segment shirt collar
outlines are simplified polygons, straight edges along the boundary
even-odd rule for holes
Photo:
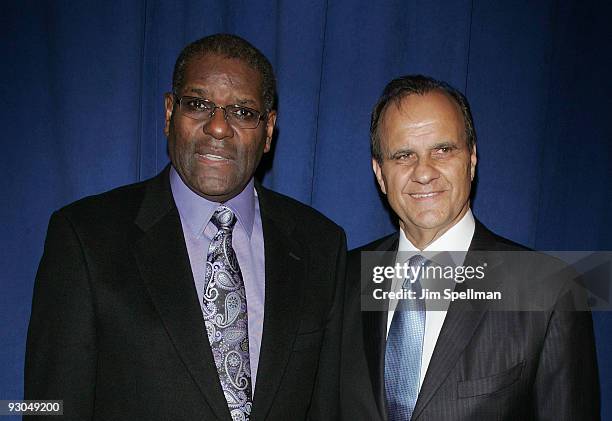
[[[203,235],[204,230],[215,211],[221,203],[210,201],[200,196],[191,190],[183,181],[173,166],[171,166],[170,173],[170,183],[173,197],[178,209],[181,219],[191,233],[196,236]],[[253,177],[251,178],[245,188],[237,195],[223,204],[231,209],[236,215],[238,223],[242,226],[250,239],[253,229],[255,210],[255,200],[256,200]]]
[[[462,252],[464,253],[451,253],[452,257],[456,264],[462,264],[466,253],[469,249],[475,229],[475,221],[470,208],[462,218],[462,219],[453,226],[441,236],[426,247],[423,252],[445,252],[449,251]],[[407,256],[411,251],[415,254],[422,252],[419,249],[410,242],[400,227],[400,235],[398,251],[402,252],[406,252]]]

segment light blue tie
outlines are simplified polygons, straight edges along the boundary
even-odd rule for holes
[[[404,299],[399,302],[394,314],[386,342],[385,361],[385,384],[387,403],[388,421],[410,421],[417,400],[421,365],[421,361],[425,324],[425,300],[417,299]],[[406,278],[403,285],[404,289],[415,291],[415,297],[420,297],[421,293],[420,276],[420,271],[413,283],[411,278]],[[416,268],[422,266],[424,270],[427,259],[420,255],[415,255],[409,261],[410,267]]]

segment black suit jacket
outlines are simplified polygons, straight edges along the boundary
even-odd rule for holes
[[[451,303],[438,339],[418,397],[412,420],[599,420],[599,385],[591,316],[588,311],[566,311],[573,308],[575,297],[567,282],[549,282],[541,285],[529,285],[528,299],[536,300],[538,296],[553,297],[552,307],[545,311],[491,311],[490,305],[482,301],[464,300]],[[362,346],[366,354],[355,352],[343,364],[343,375],[352,377],[352,387],[343,390],[343,402],[360,401],[360,407],[350,415],[353,419],[386,420],[384,380],[384,361],[386,337],[387,312],[364,311],[359,318],[361,295],[371,294],[372,282],[361,286],[361,251],[398,251],[398,234],[394,234],[350,252],[347,263],[347,297],[345,305],[345,330],[362,330],[363,343],[353,342],[351,346],[354,350]],[[525,248],[493,234],[477,221],[476,228],[464,265],[478,265],[476,251],[521,251]],[[505,268],[502,261],[500,273],[528,273],[553,264],[553,273],[564,273],[559,261],[539,255],[537,267]],[[488,286],[490,290],[515,282],[516,276],[508,275]],[[393,265],[395,260],[391,252],[380,262],[375,264]],[[475,285],[467,281],[456,286],[456,292]],[[349,366],[359,367],[354,373]],[[371,268],[366,268],[365,273],[371,273]]]
[[[50,221],[44,252],[36,279],[27,343],[25,374],[25,399],[64,399],[64,420],[231,420],[220,386],[197,297],[178,212],[172,197],[167,169],[153,179],[81,200],[54,213]],[[345,237],[341,229],[315,210],[257,185],[265,246],[265,315],[260,357],[251,420],[328,420],[337,417],[341,320],[344,291]]]

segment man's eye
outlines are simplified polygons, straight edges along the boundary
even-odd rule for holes
[[[237,118],[243,120],[249,120],[253,119],[257,116],[256,115],[253,110],[248,109],[250,108],[240,107],[236,107],[236,108],[232,110],[232,114]]]
[[[196,112],[200,112],[209,111],[211,108],[207,101],[206,101],[199,99],[191,99],[187,101],[186,101],[185,105],[187,106],[190,111]]]
[[[435,152],[438,155],[447,155],[451,153],[455,148],[451,146],[444,146],[436,149]]]
[[[409,152],[404,152],[406,153],[397,154],[395,158],[398,160],[407,160],[413,157],[413,153]]]

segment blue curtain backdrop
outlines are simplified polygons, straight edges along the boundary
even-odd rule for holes
[[[387,80],[405,73],[424,73],[447,81],[466,93],[472,105],[478,136],[479,169],[474,209],[477,217],[499,234],[540,250],[612,250],[612,160],[611,7],[609,1],[549,0],[348,1],[142,1],[55,1],[4,2],[0,18],[2,130],[2,235],[0,313],[0,399],[21,399],[24,346],[33,282],[51,212],[76,199],[153,176],[167,163],[162,94],[170,89],[172,67],[179,50],[190,41],[215,32],[233,32],[251,41],[267,55],[277,71],[279,94],[278,138],[263,181],[266,185],[316,207],[346,229],[350,246],[357,246],[394,230],[392,219],[380,199],[370,165],[368,140],[369,112]],[[601,376],[604,419],[612,420],[612,314],[594,313]]]

